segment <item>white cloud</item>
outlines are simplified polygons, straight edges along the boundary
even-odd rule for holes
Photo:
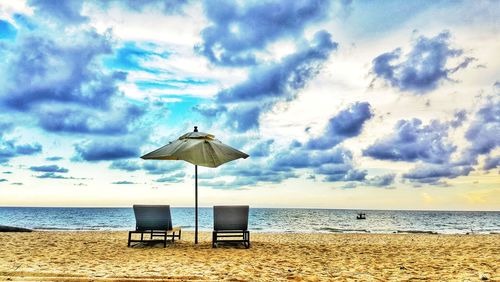
[[[193,43],[200,42],[200,32],[208,23],[204,15],[201,3],[197,3],[187,6],[183,13],[178,14],[166,15],[159,9],[152,7],[146,7],[144,11],[140,12],[124,8],[116,3],[110,3],[108,9],[104,9],[99,5],[95,5],[95,3],[87,3],[84,7],[83,14],[90,18],[90,24],[98,30],[102,32],[107,29],[111,28],[116,37],[121,40],[130,41],[144,41],[159,42],[174,46],[193,46]]]
[[[18,25],[14,19],[13,16],[16,14],[20,14],[27,15],[29,16],[33,14],[33,9],[27,5],[26,1],[22,0],[17,0],[19,1],[3,1],[0,5],[0,19],[2,19],[6,20],[11,24],[17,27],[18,27]]]

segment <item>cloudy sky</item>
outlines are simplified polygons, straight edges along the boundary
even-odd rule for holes
[[[0,206],[129,206],[134,203],[166,203],[175,206],[192,206],[194,194],[194,167],[183,162],[142,160],[140,156],[177,138],[197,125],[201,131],[212,133],[220,140],[249,154],[250,158],[232,162],[215,169],[199,168],[200,205],[243,203],[256,207],[292,207],[467,210],[500,210],[500,1],[223,1],[156,0],[146,1],[62,1],[40,0],[18,1],[0,0]]]

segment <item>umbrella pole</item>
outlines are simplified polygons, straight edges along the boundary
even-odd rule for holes
[[[195,244],[198,244],[198,174],[198,167],[199,166],[195,165]]]

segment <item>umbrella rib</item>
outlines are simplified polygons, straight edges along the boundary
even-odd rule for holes
[[[205,141],[208,145],[209,150],[207,150],[210,156],[210,158],[212,161],[214,167],[216,167],[217,166],[215,150],[213,148],[211,142]]]

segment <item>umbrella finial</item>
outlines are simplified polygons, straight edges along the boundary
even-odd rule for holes
[[[194,132],[198,132],[198,127],[196,126],[194,126]]]

